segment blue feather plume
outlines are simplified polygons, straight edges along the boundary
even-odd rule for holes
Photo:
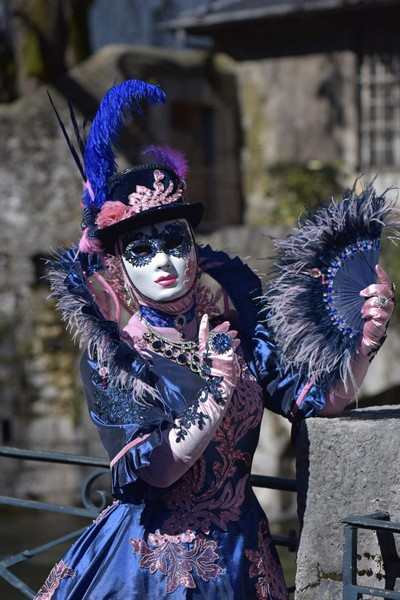
[[[142,114],[141,102],[146,101],[153,106],[159,102],[166,103],[166,96],[160,87],[137,80],[129,80],[110,89],[103,99],[94,119],[89,132],[84,157],[85,173],[93,192],[93,199],[88,190],[85,192],[84,203],[90,208],[95,207],[99,209],[107,199],[107,180],[117,172],[116,159],[114,149],[116,144],[118,133],[131,116],[131,111]]]

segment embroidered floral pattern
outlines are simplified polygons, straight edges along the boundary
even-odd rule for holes
[[[270,535],[268,523],[265,518],[260,522],[258,536],[259,550],[245,550],[246,556],[251,563],[249,574],[250,578],[257,577],[256,590],[258,600],[288,600],[289,596],[284,582],[282,572],[280,566],[275,557],[274,552],[271,546],[272,542]]]
[[[166,190],[163,183],[164,175],[160,170],[155,170],[153,174],[154,178],[153,190],[141,185],[136,185],[136,192],[129,194],[129,203],[132,207],[133,213],[139,213],[150,208],[172,203],[180,199],[182,195],[182,191],[180,188],[175,194],[171,194],[173,188],[173,184],[172,180]]]
[[[141,555],[140,566],[147,569],[152,573],[158,571],[167,577],[166,582],[166,593],[172,593],[181,585],[187,588],[195,588],[196,586],[192,573],[196,574],[205,581],[215,578],[224,570],[215,563],[219,558],[218,554],[215,552],[216,542],[206,539],[201,535],[195,535],[191,530],[182,534],[173,536],[161,533],[158,529],[154,534],[148,534],[148,544],[142,539],[136,539],[130,538],[130,543],[135,553]]]
[[[207,351],[202,354],[201,373],[206,383],[208,392],[216,403],[221,406],[225,405],[225,401],[222,395],[222,391],[220,385],[223,379],[223,376],[212,376],[211,372],[212,362],[210,353]]]
[[[208,314],[210,319],[223,314],[223,307],[221,301],[223,298],[223,289],[219,286],[214,294],[210,287],[202,283],[199,283],[196,291],[196,311],[199,318],[205,314]]]
[[[35,600],[51,600],[55,591],[56,591],[60,584],[61,580],[67,577],[73,577],[75,574],[71,568],[62,560],[58,563],[56,563],[45,582],[38,592],[34,599]]]
[[[187,258],[187,266],[185,272],[185,276],[188,278],[184,281],[184,285],[188,290],[192,287],[194,280],[196,276],[198,266],[196,261],[191,258]]]
[[[212,441],[220,457],[210,467],[203,456],[185,473],[174,488],[165,495],[164,501],[173,514],[163,523],[162,530],[172,535],[187,529],[198,530],[208,534],[212,523],[225,531],[229,522],[239,520],[248,482],[251,459],[249,454],[239,449],[238,444],[249,431],[259,425],[263,410],[260,388],[252,376],[247,377],[247,368],[242,358],[240,358],[241,375],[235,392],[221,425],[217,430]],[[241,478],[240,472],[245,473]]]
[[[122,276],[121,264],[121,260],[120,256],[105,255],[102,259],[105,267],[107,280],[112,282],[112,286],[120,301],[133,312],[137,310],[139,305],[137,301],[133,296],[129,294]]]

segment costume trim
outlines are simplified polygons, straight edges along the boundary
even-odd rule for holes
[[[62,560],[58,563],[56,563],[48,576],[45,582],[38,592],[34,599],[35,600],[51,600],[54,594],[58,588],[62,580],[68,577],[74,577],[75,575],[74,571]]]
[[[296,416],[302,404],[305,397],[311,388],[315,383],[312,379],[306,383],[298,397],[291,411],[290,415],[293,420]]]

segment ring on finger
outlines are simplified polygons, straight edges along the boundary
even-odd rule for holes
[[[381,308],[382,308],[386,307],[389,303],[389,299],[385,296],[382,294],[378,296],[377,297],[376,304]]]
[[[212,350],[217,354],[224,354],[229,351],[232,347],[232,337],[228,333],[222,332],[211,332],[208,336],[207,341],[211,350]]]

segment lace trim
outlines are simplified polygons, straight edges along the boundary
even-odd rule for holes
[[[134,422],[146,426],[147,422],[146,415],[149,406],[137,402],[136,396],[132,390],[121,390],[117,388],[109,386],[109,378],[107,368],[104,366],[92,371],[92,381],[95,387],[94,396],[94,407],[95,411],[102,420],[109,424],[128,424]],[[146,388],[142,389],[142,401],[148,399],[150,404],[151,397]]]
[[[147,438],[152,434],[148,433],[141,436],[136,437],[133,441],[129,443],[121,449],[121,451],[114,457],[110,463],[110,468],[114,468],[113,467],[128,451],[147,439]]]
[[[93,523],[97,523],[104,518],[107,513],[118,504],[120,504],[120,501],[118,500],[114,500],[112,504],[103,509],[93,521]]]
[[[192,425],[198,427],[201,431],[205,424],[205,420],[209,418],[209,416],[201,411],[199,407],[200,406],[199,401],[206,401],[206,392],[204,396],[196,401],[185,409],[183,413],[180,415],[179,420],[175,420],[174,429],[177,435],[176,440],[178,442],[182,441],[186,436],[188,431]]]

